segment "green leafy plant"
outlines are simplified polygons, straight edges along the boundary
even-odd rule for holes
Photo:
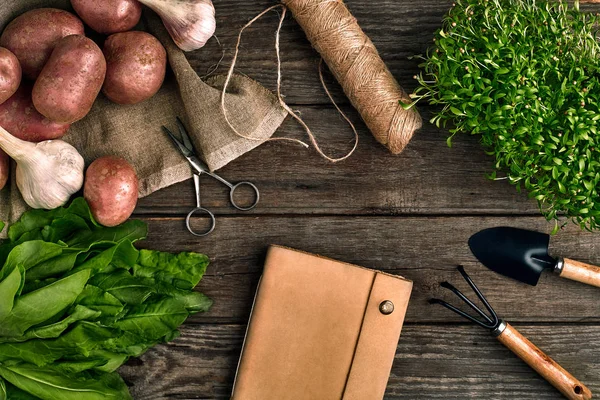
[[[205,255],[194,253],[173,254],[149,250],[137,250],[132,243],[146,237],[146,224],[132,219],[117,227],[107,228],[95,223],[85,200],[78,198],[68,207],[47,211],[31,210],[8,229],[8,239],[0,244],[0,371],[0,399],[96,400],[107,399],[123,400],[131,399],[127,386],[115,370],[132,356],[138,356],[157,343],[170,341],[178,336],[178,327],[193,313],[207,311],[213,303],[209,298],[193,290],[203,276],[209,261]]]
[[[423,73],[416,77],[420,85],[411,96],[416,102],[423,99],[441,107],[431,120],[435,125],[451,127],[448,145],[457,132],[466,132],[481,136],[481,141],[490,155],[495,156],[495,170],[504,172],[508,180],[519,188],[524,187],[532,198],[536,199],[543,214],[549,220],[558,220],[563,216],[574,221],[584,229],[593,230],[600,226],[600,197],[597,190],[600,177],[600,138],[598,134],[600,115],[600,49],[596,34],[599,18],[596,14],[580,13],[577,1],[573,6],[560,2],[528,0],[457,0],[444,19],[442,28],[436,32],[433,46],[423,58]]]

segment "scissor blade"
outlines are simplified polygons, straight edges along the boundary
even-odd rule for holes
[[[189,149],[182,143],[180,141],[167,127],[163,126],[162,125],[163,130],[171,139],[178,148],[183,155],[187,158],[193,155],[193,151]]]
[[[177,117],[177,123],[179,131],[181,135],[181,140],[174,135],[168,128],[164,126],[162,127],[166,134],[170,137],[198,174],[205,173],[210,173],[208,166],[198,158],[194,151],[194,148],[183,124],[179,117]]]
[[[192,152],[194,151],[194,149],[193,144],[192,144],[186,129],[183,123],[179,117],[176,117],[176,120],[181,137],[186,148]]]

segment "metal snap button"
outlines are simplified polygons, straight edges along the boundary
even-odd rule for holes
[[[382,301],[379,306],[379,309],[382,314],[387,315],[391,314],[394,310],[394,306],[393,302],[389,300],[384,300],[386,301]]]

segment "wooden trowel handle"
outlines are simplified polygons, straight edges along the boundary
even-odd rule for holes
[[[600,267],[564,258],[562,267],[559,276],[568,279],[584,283],[593,286],[600,287]]]
[[[592,398],[592,394],[590,390],[532,343],[514,328],[510,324],[506,323],[506,327],[497,337],[497,339],[531,367],[562,393],[567,399],[574,400],[588,400]]]

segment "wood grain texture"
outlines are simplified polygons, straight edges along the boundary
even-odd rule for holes
[[[549,232],[553,226],[540,217],[353,217],[333,216],[325,217],[291,216],[229,217],[217,217],[215,232],[204,239],[199,239],[189,234],[185,228],[183,218],[148,218],[150,238],[140,244],[145,247],[177,252],[182,251],[198,251],[209,255],[213,261],[198,288],[216,300],[211,313],[193,317],[191,321],[245,322],[249,314],[252,300],[268,244],[279,244],[367,267],[398,274],[415,281],[407,318],[409,322],[439,322],[460,321],[459,317],[442,308],[427,304],[429,297],[440,297],[452,299],[451,294],[439,287],[439,282],[445,280],[456,283],[461,288],[468,289],[455,269],[456,265],[463,264],[502,318],[513,322],[526,321],[575,321],[600,322],[600,305],[597,288],[562,279],[551,273],[542,274],[539,284],[533,287],[496,274],[479,264],[468,248],[467,241],[472,234],[484,228],[506,225]],[[600,261],[600,245],[595,234],[583,232],[576,226],[570,226],[551,239],[552,253],[564,255],[575,254],[583,260],[595,263]]]
[[[441,27],[442,18],[452,5],[453,0],[346,0],[347,7],[357,19],[361,27],[373,42],[385,63],[404,89],[409,93],[418,85],[412,77],[419,72],[420,61],[417,56],[425,54],[432,42],[435,31]],[[282,76],[282,90],[289,104],[330,104],[319,80],[318,73],[319,54],[313,50],[304,33],[292,17],[288,15],[282,29],[281,38]],[[236,64],[236,70],[251,77],[273,91],[276,86],[276,69],[277,63],[274,47],[275,33],[279,16],[274,11],[256,22],[244,34],[240,50],[240,56]],[[226,73],[229,67],[240,28],[266,8],[275,4],[278,0],[216,0],[214,4],[216,10],[217,28],[216,33],[225,51],[225,56],[216,73]],[[212,40],[203,48],[187,55],[192,65],[201,76],[214,67],[221,57],[222,51],[216,41]],[[329,77],[327,83],[336,101],[343,103],[349,102],[334,78]],[[600,11],[600,5],[596,4],[581,5],[582,11]]]
[[[355,114],[351,114],[359,129],[360,141],[358,148],[352,157],[344,162],[333,164],[321,158],[314,149],[304,149],[297,145],[280,142],[267,143],[244,155],[217,172],[232,182],[248,180],[256,184],[261,194],[260,203],[249,215],[280,214],[394,215],[403,214],[492,214],[539,215],[537,204],[524,193],[519,193],[506,180],[492,181],[485,176],[492,171],[493,159],[485,154],[476,137],[461,135],[456,137],[452,148],[448,148],[446,141],[448,133],[427,123],[415,136],[403,153],[397,157],[391,154],[373,138]],[[314,130],[326,153],[335,156],[344,155],[352,146],[352,133],[333,108],[315,107],[299,107],[303,117]],[[139,201],[136,214],[184,215],[195,205],[193,183],[189,180],[155,193]],[[230,214],[235,211],[230,205],[226,186],[205,175],[201,180],[202,204],[216,214]],[[307,139],[297,122],[287,119],[276,135]],[[428,120],[432,114],[424,113],[424,120]]]
[[[357,151],[349,160],[335,165],[323,160],[313,149],[307,150],[290,144],[268,143],[241,157],[221,170],[223,176],[233,181],[248,180],[255,182],[261,191],[261,204],[251,213],[258,214],[406,214],[538,214],[537,205],[523,193],[519,194],[505,181],[491,182],[484,175],[492,171],[493,161],[478,144],[477,138],[458,135],[451,150],[446,145],[447,131],[435,128],[426,122],[424,128],[418,132],[401,156],[393,156],[375,141],[361,122],[356,111],[348,106],[343,108],[358,126],[361,142]],[[393,74],[408,92],[416,87],[413,77],[419,70],[419,61],[408,57],[425,53],[444,14],[452,4],[451,0],[400,1],[388,0],[348,0],[347,4],[363,29],[375,44]],[[318,79],[318,55],[311,47],[299,26],[289,17],[283,29],[281,41],[283,68],[283,91],[289,104],[302,106],[296,107],[314,131],[327,154],[340,157],[351,148],[352,134],[335,109],[331,107]],[[273,48],[277,16],[273,13],[257,21],[244,38],[237,71],[249,75],[274,91],[276,81],[276,59]],[[217,34],[225,52],[224,60],[216,73],[224,73],[228,68],[239,29],[250,19],[272,4],[272,0],[245,1],[235,0],[220,0],[216,2]],[[170,214],[186,212],[193,203],[193,188],[191,182],[184,182],[141,200],[136,212],[140,214],[160,213]],[[224,188],[208,178],[202,180],[203,203],[217,214],[231,213]],[[222,53],[216,42],[212,40],[205,48],[187,55],[200,76],[216,65]],[[306,139],[305,134],[296,122],[288,119],[276,134]],[[347,99],[332,77],[328,82],[337,102],[347,103]],[[420,107],[425,122],[433,116],[428,107]],[[583,9],[592,10],[600,9],[597,5],[587,5]]]
[[[388,386],[385,399],[429,400],[438,399],[556,400],[561,398],[561,394],[528,366],[500,344],[486,331],[472,325],[406,325],[403,329]],[[183,327],[181,337],[170,344],[157,346],[138,359],[131,361],[119,370],[131,387],[134,398],[147,400],[170,399],[227,399],[230,393],[245,330],[245,325],[189,325]],[[520,331],[581,380],[594,392],[600,392],[600,369],[596,368],[600,346],[600,332],[596,326],[542,325],[516,325]],[[577,340],[576,348],[571,344]]]
[[[598,289],[545,273],[536,288],[499,276],[478,263],[467,248],[467,237],[483,228],[505,225],[550,232],[553,226],[540,217],[536,203],[504,181],[488,181],[484,175],[492,170],[493,161],[480,146],[477,137],[458,135],[449,149],[446,144],[448,132],[426,123],[400,156],[393,156],[373,139],[331,75],[326,73],[327,85],[359,130],[360,144],[352,158],[336,165],[326,162],[314,151],[283,143],[266,143],[218,171],[231,182],[250,180],[261,189],[261,204],[249,213],[241,213],[230,207],[225,187],[205,176],[201,182],[203,205],[217,214],[216,232],[201,240],[188,234],[183,219],[194,203],[192,181],[182,182],[139,201],[135,214],[149,223],[150,237],[140,246],[168,251],[197,251],[210,255],[212,262],[198,289],[216,300],[211,312],[193,317],[182,327],[182,337],[168,345],[160,345],[120,369],[137,399],[228,399],[250,310],[268,244],[276,243],[404,276],[416,282],[385,399],[495,399],[548,400],[561,398],[561,394],[486,332],[468,324],[449,311],[426,303],[433,296],[453,301],[453,296],[439,288],[439,282],[447,279],[467,291],[454,267],[462,263],[500,315],[515,324],[519,330],[592,390],[600,393],[600,308]],[[408,57],[425,53],[452,0],[345,0],[399,83],[409,92],[415,89],[419,60]],[[334,157],[345,154],[351,146],[352,134],[328,100],[318,80],[318,56],[291,16],[284,24],[281,39],[283,90],[287,102],[297,109],[315,133],[324,151]],[[248,75],[273,90],[276,82],[276,59],[273,47],[277,16],[272,12],[249,29],[243,39],[237,71]],[[218,36],[226,52],[217,73],[227,72],[238,31],[246,22],[277,0],[215,0]],[[573,257],[594,264],[600,263],[600,245],[597,236],[570,226],[551,239],[553,254]],[[217,63],[222,51],[213,39],[205,48],[187,55],[200,76]],[[301,127],[287,119],[276,135],[306,139]],[[424,121],[430,120],[434,108],[419,105]],[[599,11],[599,5],[585,5],[584,10]]]
[[[446,146],[447,133],[428,124],[418,133],[400,157],[391,155],[373,139],[355,111],[348,106],[343,108],[358,126],[361,141],[357,152],[347,161],[334,165],[322,159],[313,149],[307,150],[283,142],[266,144],[236,160],[220,171],[230,181],[249,180],[255,182],[261,191],[261,202],[252,214],[323,213],[333,214],[480,213],[537,213],[537,205],[523,194],[519,194],[504,181],[491,183],[484,175],[491,171],[493,159],[487,157],[475,138],[464,137],[457,140],[453,150]],[[415,87],[412,77],[417,71],[418,62],[407,57],[424,51],[450,2],[429,1],[416,3],[385,1],[375,8],[369,1],[348,1],[349,6],[400,82],[410,91]],[[290,18],[282,35],[282,49],[284,77],[283,89],[289,104],[326,104],[328,100],[320,87],[317,70],[318,56],[311,48],[300,28]],[[274,13],[257,22],[248,32],[239,63],[239,71],[245,73],[274,90],[276,58],[272,50],[276,17]],[[344,155],[351,147],[352,133],[333,107],[309,106],[297,107],[302,116],[313,129],[326,153],[334,157]],[[220,72],[226,71],[238,30],[249,19],[273,3],[265,0],[249,2],[228,0],[216,3],[218,28],[217,33],[227,53]],[[193,186],[188,181],[159,192],[139,202],[137,213],[184,213],[193,203]],[[217,214],[232,213],[224,187],[205,177],[202,182],[203,203]],[[192,63],[200,74],[217,62],[221,54],[215,42],[203,49],[189,54]],[[306,139],[305,133],[295,121],[288,119],[276,135]],[[330,79],[337,101],[346,102],[337,85]],[[432,116],[424,109],[424,121]]]
[[[593,265],[565,258],[563,261],[563,269],[560,275],[560,277],[591,285],[596,287],[600,287],[600,267]]]
[[[346,2],[351,12],[358,20],[361,27],[373,42],[392,73],[409,94],[417,85],[413,77],[418,71],[419,60],[408,58],[424,53],[432,42],[433,34],[440,26],[442,18],[453,2],[449,0],[408,1],[378,0],[376,4],[369,0],[351,0]],[[281,48],[283,83],[282,89],[289,104],[329,104],[328,99],[319,81],[318,72],[319,55],[313,50],[304,33],[290,15],[284,23],[281,35]],[[270,89],[275,89],[277,63],[274,46],[275,32],[279,16],[273,11],[256,22],[245,31],[240,49],[240,56],[236,64],[236,70],[257,80]],[[217,25],[216,33],[225,50],[225,57],[216,73],[225,73],[230,65],[237,36],[241,27],[269,6],[275,4],[276,0],[241,1],[237,0],[220,0],[215,2]],[[219,62],[222,52],[216,41],[212,40],[201,50],[187,54],[192,66],[202,75]],[[339,86],[331,76],[327,81],[336,101],[348,102]]]
[[[512,326],[507,323],[505,328],[496,339],[505,346],[532,368],[564,395],[568,400],[590,400],[592,395],[589,389],[581,382],[535,345]]]

